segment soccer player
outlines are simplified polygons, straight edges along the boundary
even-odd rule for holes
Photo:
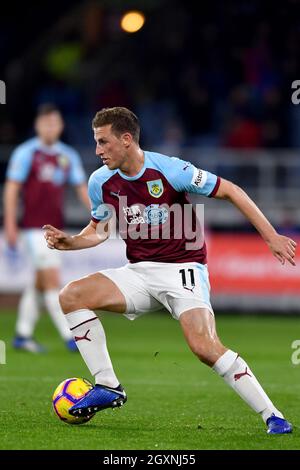
[[[276,258],[283,264],[287,261],[294,265],[296,243],[289,238],[279,235],[254,203],[238,186],[179,159],[152,152],[142,150],[139,145],[140,126],[137,118],[129,109],[118,107],[104,109],[98,112],[93,121],[94,136],[96,143],[96,154],[105,164],[92,174],[88,184],[89,194],[92,205],[92,221],[77,235],[71,236],[50,225],[45,226],[45,236],[49,249],[74,250],[95,246],[109,238],[109,219],[116,213],[119,222],[120,230],[127,245],[128,264],[118,269],[106,269],[70,283],[60,292],[60,302],[80,352],[95,381],[95,387],[69,411],[73,415],[84,416],[109,407],[121,406],[127,399],[125,392],[114,372],[107,348],[105,334],[100,321],[94,313],[96,309],[124,314],[132,319],[143,313],[160,309],[162,305],[179,321],[188,344],[197,357],[219,374],[264,421],[270,434],[282,434],[291,432],[292,428],[264,391],[247,363],[236,353],[223,345],[217,335],[214,315],[209,296],[209,285],[205,244],[202,239],[198,249],[190,249],[186,235],[178,236],[178,222],[174,223],[174,208],[190,207],[186,194],[191,193],[228,200],[235,205],[256,228]],[[169,237],[162,236],[162,228],[169,222]],[[194,217],[190,225],[195,226],[196,222]],[[151,231],[153,236],[147,237]]]
[[[45,349],[32,337],[39,314],[39,301],[42,300],[63,340],[71,351],[77,351],[76,344],[73,339],[64,316],[61,310],[58,298],[60,286],[59,273],[60,260],[57,252],[51,252],[45,245],[42,226],[50,220],[58,227],[63,228],[62,206],[65,183],[69,183],[75,186],[79,199],[85,204],[89,211],[91,206],[88,197],[86,180],[79,155],[74,149],[58,140],[63,130],[64,124],[60,111],[53,104],[43,104],[38,110],[35,122],[36,137],[29,140],[17,147],[10,158],[4,192],[4,228],[7,242],[11,249],[16,249],[18,237],[17,212],[19,195],[22,190],[23,215],[21,224],[28,254],[30,255],[35,271],[35,278],[32,284],[28,285],[22,294],[19,306],[15,337],[12,345],[18,349],[22,349],[33,352],[40,352]]]

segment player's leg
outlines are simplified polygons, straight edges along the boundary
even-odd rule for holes
[[[123,294],[114,282],[100,272],[97,272],[67,284],[60,292],[60,304],[65,315],[76,310],[82,309],[97,310],[104,310],[119,313],[124,313],[126,310],[126,302]]]
[[[120,406],[126,402],[127,398],[124,390],[115,374],[107,347],[106,336],[102,325],[94,310],[105,310],[123,313],[126,309],[125,297],[111,280],[98,272],[68,284],[60,293],[60,303],[73,336],[82,357],[91,373],[95,378],[95,387],[69,411],[75,415],[87,415],[105,408]]]
[[[96,383],[108,386],[114,388],[120,384],[114,372],[112,364],[107,350],[105,333],[101,323],[94,310],[104,310],[122,313],[126,311],[126,305],[124,297],[117,287],[111,280],[99,273],[96,273],[70,283],[60,292],[60,303],[69,327],[80,352],[91,373],[95,378]]]
[[[101,273],[96,273],[70,283],[61,291],[60,298],[61,305],[80,352],[91,373],[95,378],[95,388],[89,392],[86,396],[70,409],[70,413],[77,415],[86,415],[105,408],[119,406],[126,402],[127,397],[114,372],[107,348],[105,333],[101,323],[93,310],[101,310],[134,316],[136,311],[142,312],[150,310],[160,305],[156,300],[150,297],[138,279],[127,266],[122,268],[106,270]]]
[[[43,352],[44,348],[38,343],[33,338],[35,327],[39,317],[39,308],[41,293],[39,289],[39,277],[37,273],[36,274],[35,282],[29,284],[22,293],[18,308],[15,337],[13,341],[13,346],[17,349],[22,349],[31,352]]]
[[[42,230],[38,229],[26,230],[25,239],[27,246],[28,252],[32,258],[32,262],[37,272],[37,281],[42,294],[45,307],[61,337],[64,341],[68,349],[72,351],[77,351],[77,347],[73,340],[67,323],[60,306],[59,302],[60,280],[60,270],[61,262],[60,253],[56,250],[49,250],[45,242]]]
[[[190,347],[200,360],[210,366],[256,411],[261,414],[262,418],[268,422],[269,431],[283,433],[291,431],[291,426],[283,418],[281,413],[277,410],[260,385],[246,362],[236,353],[226,348],[219,339],[216,332],[215,321],[210,301],[210,288],[207,267],[198,263],[164,264],[157,263],[157,265],[147,266],[146,272],[147,282],[150,292],[155,296],[161,299],[162,304],[170,311],[174,318],[179,319],[186,339]],[[272,418],[273,413],[276,417]]]
[[[119,382],[114,372],[110,358],[107,350],[105,333],[101,323],[94,311],[99,310],[123,314],[134,314],[136,310],[141,311],[153,308],[154,304],[142,290],[142,286],[138,286],[139,280],[134,277],[130,269],[117,269],[105,270],[106,275],[98,272],[69,283],[60,293],[60,303],[75,341],[80,352],[91,373],[95,378],[95,383],[115,388]],[[122,293],[118,285],[122,285]],[[108,275],[112,277],[113,281]]]
[[[253,410],[260,414],[269,427],[268,433],[284,433],[291,432],[291,425],[286,421],[281,413],[273,404],[257,380],[247,363],[235,352],[226,348],[220,341],[216,332],[214,316],[208,308],[195,308],[184,312],[180,315],[179,320],[185,337],[189,346],[194,353],[200,360],[214,369],[240,396]]]
[[[48,264],[46,264],[46,260],[44,260],[44,268],[39,270],[40,281],[42,286],[44,303],[45,307],[62,339],[63,339],[68,349],[72,351],[77,351],[77,347],[73,340],[68,324],[63,313],[59,302],[60,282],[59,260],[53,259],[55,260],[48,259]],[[48,251],[52,254],[51,250]]]
[[[26,287],[22,293],[18,308],[15,337],[13,341],[13,346],[18,349],[23,349],[32,352],[41,352],[45,349],[33,339],[35,327],[39,317],[39,311],[41,292],[41,285],[39,276],[36,270],[37,268],[36,247],[34,231],[30,230],[27,230],[22,233],[22,239],[35,271],[34,277]]]
[[[120,313],[125,312],[126,308],[125,298],[118,288],[111,280],[99,273],[98,272],[68,284],[60,293],[60,303],[81,355],[91,373],[95,378],[95,387],[69,411],[75,415],[86,415],[110,407],[121,406],[127,399],[125,392],[114,371],[107,347],[105,331],[100,320],[93,310],[105,310]]]

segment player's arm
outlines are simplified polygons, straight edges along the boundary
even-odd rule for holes
[[[74,175],[71,181],[79,190],[81,195],[88,205],[91,212],[91,221],[79,234],[72,236],[50,225],[46,225],[42,228],[45,230],[44,236],[48,245],[47,246],[51,249],[66,250],[78,250],[96,246],[103,242],[109,238],[109,221],[111,217],[111,212],[108,206],[103,203],[101,182],[97,178],[97,172],[94,172],[89,179],[88,190],[86,194],[86,187],[84,182],[79,183],[79,179],[82,178],[82,174]],[[77,183],[75,185],[75,175],[77,179]]]
[[[94,247],[105,241],[109,236],[109,226],[108,222],[102,222],[96,223],[92,220],[79,234],[72,236],[50,225],[45,225],[43,228],[45,231],[44,235],[47,245],[50,249],[67,250],[77,250]]]
[[[68,148],[68,152],[70,160],[69,159],[70,165],[70,171],[68,181],[75,189],[78,198],[86,207],[90,212],[91,208],[91,205],[88,194],[88,188],[86,182],[86,178],[85,173],[79,153],[75,150],[69,147]]]
[[[88,190],[87,185],[86,183],[81,183],[83,184],[76,185],[75,188],[77,195],[77,196],[81,202],[85,205],[89,212],[91,209],[91,205],[88,194]]]
[[[17,215],[19,194],[23,184],[26,180],[30,171],[32,156],[31,148],[26,145],[21,145],[15,149],[9,160],[6,176],[6,182],[4,188],[4,225],[5,235],[8,243],[12,248],[16,245],[18,236]]]
[[[12,247],[16,246],[18,236],[17,215],[18,201],[22,183],[16,182],[18,181],[7,180],[4,187],[4,230],[6,239],[9,245]]]
[[[286,259],[290,264],[295,265],[294,257],[297,244],[290,238],[280,235],[276,231],[256,205],[244,191],[238,186],[207,171],[197,168],[192,164],[176,158],[170,158],[166,167],[166,175],[170,182],[177,191],[182,191],[222,199],[226,199],[235,205],[254,226],[268,245],[275,257],[284,265]]]
[[[286,259],[291,265],[295,266],[295,262],[294,260],[297,243],[293,240],[285,236],[278,234],[274,228],[253,201],[240,187],[233,183],[224,179],[220,179],[220,184],[214,196],[216,198],[228,200],[238,208],[249,221],[250,221],[260,234],[269,247],[274,256],[284,265]]]

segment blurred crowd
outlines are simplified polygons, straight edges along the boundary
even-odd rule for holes
[[[158,146],[173,154],[180,148],[189,145],[246,149],[300,147],[300,108],[291,103],[291,83],[300,77],[299,48],[300,40],[300,4],[298,0],[287,0],[275,4],[271,1],[245,0],[186,2],[175,0],[146,0],[136,2],[96,1],[88,2],[62,1],[60,9],[45,1],[39,14],[26,15],[26,30],[30,32],[23,41],[17,27],[11,28],[7,19],[5,29],[1,28],[1,43],[5,45],[5,54],[1,55],[1,67],[7,86],[6,116],[0,119],[0,142],[16,144],[30,134],[32,118],[36,108],[41,102],[55,102],[61,109],[68,124],[66,138],[74,145],[91,145],[90,123],[95,111],[106,106],[123,105],[131,108],[141,117],[143,144],[152,148]],[[126,5],[143,10],[146,18],[145,26],[135,34],[123,33],[118,23]]]

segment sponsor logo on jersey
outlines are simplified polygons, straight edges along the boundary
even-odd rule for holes
[[[147,206],[144,211],[144,215],[146,222],[150,225],[158,225],[163,224],[167,221],[169,214],[167,208],[159,206],[159,204],[152,204],[148,206]]]
[[[160,179],[156,180],[148,181],[147,184],[148,190],[150,194],[150,195],[156,198],[159,198],[162,194],[164,190],[162,180]]]
[[[197,187],[202,188],[205,184],[207,180],[207,172],[201,169],[199,169],[195,168],[194,171],[192,181],[192,185],[196,186]]]
[[[123,207],[123,211],[125,216],[125,219],[128,224],[138,224],[145,223],[145,219],[142,215],[141,208],[137,205],[133,205],[129,207]]]

